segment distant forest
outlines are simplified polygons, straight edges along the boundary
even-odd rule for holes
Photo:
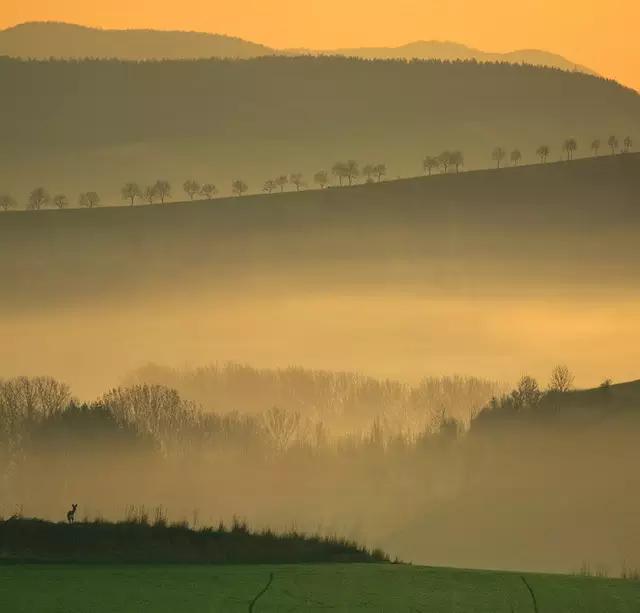
[[[301,369],[259,370],[245,365],[229,364],[183,371],[153,366],[132,373],[127,384],[110,390],[94,402],[82,403],[73,397],[70,387],[50,377],[19,377],[0,380],[0,444],[3,484],[11,486],[12,479],[35,458],[57,449],[68,454],[89,453],[97,460],[102,453],[130,454],[137,451],[167,458],[215,453],[248,453],[253,460],[301,454],[315,456],[314,461],[326,461],[325,454],[348,457],[367,456],[375,449],[384,454],[437,452],[442,439],[451,440],[505,424],[555,422],[561,407],[581,427],[586,421],[575,408],[589,409],[586,424],[594,421],[590,410],[597,407],[599,416],[610,404],[611,418],[623,416],[635,404],[640,388],[630,383],[630,392],[620,391],[607,378],[597,391],[574,392],[572,372],[564,365],[555,366],[545,387],[531,377],[523,376],[511,392],[504,385],[474,377],[429,377],[414,386],[347,373]]]
[[[612,81],[578,73],[569,73],[556,69],[498,63],[387,60],[367,61],[338,57],[265,57],[249,60],[207,60],[154,62],[92,61],[26,61],[3,58],[0,64],[0,82],[11,86],[11,96],[1,97],[0,106],[3,136],[8,142],[26,144],[109,144],[207,136],[213,146],[228,139],[244,142],[266,137],[281,140],[296,139],[300,134],[319,135],[330,124],[334,131],[382,133],[387,130],[440,124],[443,120],[466,123],[522,121],[533,112],[546,111],[552,126],[557,117],[568,122],[567,130],[584,122],[588,126],[614,109],[619,121],[638,119],[640,95]],[[41,94],[33,96],[34,84]]]
[[[563,159],[562,140],[576,138],[583,154],[594,138],[618,134],[621,140],[640,129],[640,95],[613,82],[592,76],[533,66],[462,61],[370,61],[339,57],[265,57],[248,60],[213,60],[146,62],[98,61],[25,61],[0,57],[0,84],[12,92],[0,100],[0,126],[6,146],[0,154],[2,191],[24,193],[40,185],[48,185],[52,193],[99,192],[103,202],[119,199],[119,188],[129,180],[152,185],[159,177],[178,185],[193,177],[229,190],[233,179],[240,178],[258,192],[267,178],[302,173],[310,180],[314,173],[340,159],[387,164],[389,177],[420,174],[425,154],[464,150],[466,168],[491,166],[494,147],[522,151],[522,163],[537,160],[536,147],[550,145],[550,160]]]

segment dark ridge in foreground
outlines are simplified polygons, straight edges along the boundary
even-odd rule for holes
[[[169,524],[160,521],[153,524],[138,520],[113,523],[104,521],[80,522],[72,524],[58,523],[32,518],[12,518],[0,523],[0,562],[75,562],[251,564],[332,563],[359,563],[388,561],[388,557],[380,550],[369,551],[353,542],[335,537],[308,536],[295,532],[276,534],[270,531],[250,532],[244,523],[235,523],[229,530],[223,527],[192,529],[185,523]]]

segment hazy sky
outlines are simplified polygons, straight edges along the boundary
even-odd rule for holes
[[[541,48],[562,54],[603,74],[640,89],[640,37],[636,34],[640,18],[640,2],[636,0],[611,0],[604,2],[593,0],[461,0],[454,2],[427,0],[396,0],[392,2],[325,0],[183,0],[178,3],[153,0],[5,0],[0,9],[0,27],[7,27],[23,21],[57,20],[111,28],[139,27],[206,31],[233,35],[278,47],[302,46],[320,48],[352,46],[396,45],[418,39],[456,40],[489,51],[506,51],[518,48]]]

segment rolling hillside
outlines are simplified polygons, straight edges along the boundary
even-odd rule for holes
[[[55,603],[64,601],[66,612],[75,613],[90,610],[96,613],[135,613],[146,606],[159,613],[169,613],[182,609],[197,611],[217,610],[232,613],[245,613],[256,595],[261,595],[253,610],[268,613],[299,610],[317,612],[332,608],[356,612],[373,611],[436,611],[440,613],[494,613],[502,611],[533,611],[531,596],[519,574],[395,565],[293,565],[209,567],[205,566],[104,566],[86,567],[66,565],[16,565],[2,569],[8,585],[6,595],[11,610],[17,613],[53,613],[59,610]],[[623,613],[636,610],[640,604],[640,589],[637,582],[612,579],[550,575],[524,575],[537,598],[538,609],[545,613],[566,613],[571,610],[586,613]]]
[[[422,177],[351,187],[148,206],[10,212],[0,215],[0,276],[3,280],[0,336],[11,351],[0,352],[1,377],[46,374],[71,384],[81,399],[100,395],[125,373],[149,361],[174,366],[238,361],[263,367],[301,364],[310,369],[350,370],[410,382],[429,375],[460,373],[514,382],[526,372],[544,383],[553,364],[568,363],[579,387],[596,386],[608,376],[617,381],[637,379],[640,360],[640,323],[638,319],[640,155],[632,153],[566,162]],[[340,532],[383,547],[404,560],[437,565],[562,571],[603,564],[613,573],[639,566],[639,477],[629,468],[638,465],[636,384],[569,394],[570,403],[535,407],[559,415],[581,413],[590,419],[521,420],[464,437],[448,430],[435,440],[417,440],[415,457],[396,444],[364,452],[370,465],[353,456],[353,470],[329,448],[330,470],[308,462],[315,455],[296,451],[285,479],[240,447],[227,463],[243,477],[230,479],[217,454],[208,455],[212,464],[189,463],[206,474],[206,487],[184,474],[185,457],[178,453],[175,473],[159,468],[163,480],[173,473],[180,501],[227,516],[237,508],[254,510],[265,521],[304,517],[314,526],[338,526]],[[106,454],[110,475],[132,474],[121,500],[160,499],[165,486],[120,463]],[[87,464],[67,493],[46,481],[61,497],[83,490],[97,509],[116,502]],[[56,452],[63,481],[70,452],[64,436]],[[28,473],[41,480],[42,456],[35,452]],[[44,483],[37,493],[49,505]],[[605,418],[619,408],[619,419]]]
[[[640,227],[640,153],[568,162],[425,177],[350,187],[147,206],[3,213],[0,217],[0,274],[5,278],[6,308],[13,301],[29,303],[34,293],[55,301],[53,287],[58,286],[57,299],[108,292],[111,284],[120,289],[169,282],[180,285],[207,274],[209,284],[234,283],[245,276],[278,275],[304,284],[305,270],[328,275],[328,282],[370,281],[377,284],[385,276],[408,279],[419,278],[429,269],[430,279],[423,278],[422,283],[436,281],[451,290],[461,281],[494,286],[509,278],[513,292],[543,284],[590,285],[595,278],[600,286],[625,284],[640,274],[640,260],[633,238]],[[527,270],[522,276],[517,270],[526,262]]]
[[[589,155],[592,139],[640,134],[640,95],[615,83],[586,75],[543,68],[498,64],[385,61],[369,61],[335,57],[267,57],[236,61],[214,60],[135,63],[114,61],[25,61],[0,58],[0,86],[9,84],[13,95],[0,98],[0,124],[5,144],[0,153],[0,192],[10,192],[23,204],[28,192],[39,184],[75,199],[80,191],[97,190],[105,201],[115,201],[124,182],[134,180],[144,185],[162,177],[174,183],[174,198],[187,177],[216,184],[222,194],[229,194],[232,179],[243,178],[253,193],[260,191],[265,180],[281,173],[303,172],[309,185],[314,172],[342,159],[354,158],[362,163],[386,162],[389,178],[421,174],[423,156],[449,149],[463,150],[467,169],[493,166],[490,155],[495,145],[523,151],[523,164],[535,161],[535,151],[542,143],[551,146],[550,160],[562,159],[561,142],[571,135],[578,140],[578,156]],[[39,96],[33,96],[34,83],[38,84]]]
[[[608,572],[634,558],[640,537],[634,523],[640,503],[635,495],[637,479],[625,470],[637,461],[637,437],[640,424],[640,380],[585,389],[549,393],[530,406],[489,405],[473,420],[466,440],[471,478],[461,480],[439,501],[409,524],[401,527],[389,537],[405,560],[428,550],[440,565],[463,559],[472,566],[520,568],[542,568],[559,572],[582,565]],[[443,525],[456,526],[444,534]],[[591,346],[595,354],[599,347]]]

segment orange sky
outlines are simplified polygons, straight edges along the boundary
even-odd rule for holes
[[[183,0],[179,2],[164,2],[157,0],[4,0],[0,9],[0,28],[31,20],[55,20],[115,28],[138,27],[199,30],[229,34],[278,47],[304,46],[318,48],[345,46],[395,45],[418,39],[454,40],[490,51],[505,51],[517,48],[540,48],[559,53],[578,63],[584,64],[603,74],[640,89],[640,39],[637,29],[640,24],[640,0],[460,0],[453,2],[438,0],[395,0],[388,2],[369,0],[210,0]]]

